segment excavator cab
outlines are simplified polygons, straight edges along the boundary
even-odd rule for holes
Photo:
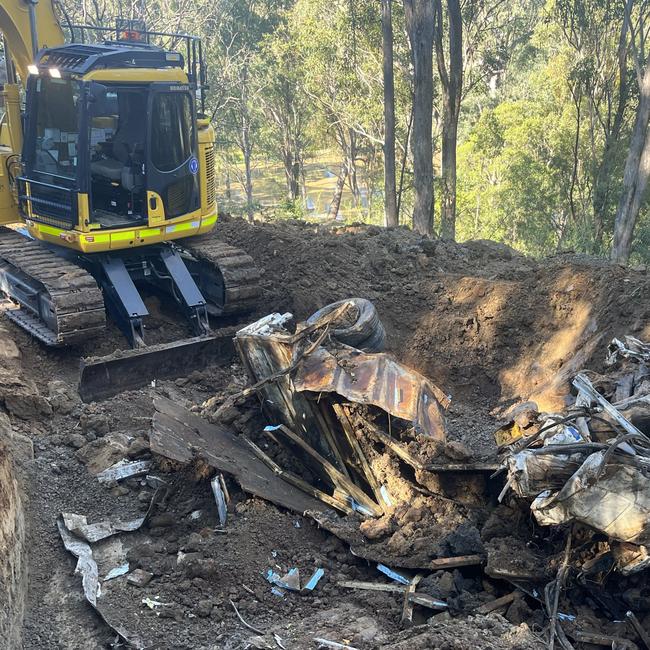
[[[180,73],[174,81],[123,82],[119,70],[150,66],[173,71],[182,66],[183,57],[145,44],[134,48],[108,44],[101,46],[84,46],[83,57],[78,46],[66,46],[45,52],[40,65],[34,67],[27,82],[26,123],[23,149],[22,208],[28,218],[90,231],[98,231],[154,225],[163,214],[166,221],[194,214],[201,209],[195,98],[191,86]],[[94,75],[101,62],[115,69],[103,68],[102,81],[83,78]],[[53,60],[60,64],[55,67],[49,64]]]

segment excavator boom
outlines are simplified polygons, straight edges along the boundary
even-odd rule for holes
[[[0,5],[0,29],[3,34],[6,46],[24,85],[29,74],[28,66],[33,63],[39,50],[49,47],[55,47],[61,45],[66,41],[51,0],[26,1],[22,0],[1,0]]]

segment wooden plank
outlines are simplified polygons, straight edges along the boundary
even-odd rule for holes
[[[522,593],[516,590],[508,594],[479,606],[475,611],[479,614],[487,614],[506,606],[512,603]]]
[[[467,555],[463,556],[459,556],[447,558],[440,558],[430,561],[429,568],[433,570],[447,569],[466,566],[478,565],[483,563],[483,558],[478,555]]]
[[[361,581],[340,581],[336,584],[345,588],[387,592],[396,593],[404,593],[407,588],[403,585],[384,583],[380,583]]]
[[[355,435],[348,409],[338,404],[333,404],[333,408],[348,441],[356,456],[363,475],[365,479],[370,486],[380,507],[385,511],[386,505],[381,494],[381,486],[368,462],[366,457]]]
[[[409,585],[405,588],[404,596],[401,619],[401,625],[405,627],[412,625],[413,619],[413,602],[411,598],[414,594],[418,584],[421,580],[423,576],[422,574],[416,574],[411,581]]]
[[[598,632],[583,630],[576,630],[573,634],[575,640],[582,643],[586,643],[603,646],[610,648],[615,647],[628,650],[638,650],[637,644],[627,639],[620,637],[602,634]]]
[[[278,465],[254,443],[245,436],[241,436],[244,441],[249,445],[256,456],[276,474],[299,489],[331,506],[340,510],[348,514],[354,513],[353,508],[348,505],[347,501],[343,498],[337,498],[336,493],[332,496],[320,490],[298,476],[288,471],[283,469]]]
[[[396,440],[372,423],[367,423],[367,427],[366,427],[370,434],[392,451],[397,457],[416,469],[424,469],[424,465],[403,448]]]
[[[360,581],[338,581],[338,585],[346,588],[404,594],[407,590],[407,586],[387,583],[380,583]],[[416,592],[408,594],[409,602],[438,611],[447,609],[447,604],[426,594]]]
[[[369,496],[326,459],[322,456],[304,440],[289,428],[284,425],[279,425],[270,431],[280,432],[292,442],[298,446],[321,466],[322,469],[335,486],[350,494],[355,500],[369,509],[378,516],[383,513],[376,503],[371,500]]]
[[[225,427],[212,424],[165,398],[158,398],[153,402],[156,409],[152,422],[152,430],[150,436],[152,452],[186,463],[196,457],[203,458],[212,467],[232,475],[240,484],[243,490],[281,506],[300,513],[310,510],[333,513],[331,509],[312,496],[304,493],[285,481],[260,460],[256,456],[244,440]]]

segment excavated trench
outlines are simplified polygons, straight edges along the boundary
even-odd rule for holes
[[[476,459],[494,455],[493,430],[498,412],[516,400],[534,397],[542,409],[560,409],[572,373],[584,367],[599,369],[610,338],[627,334],[650,339],[650,281],[645,269],[624,269],[591,259],[560,255],[540,262],[488,241],[459,245],[424,239],[409,231],[361,227],[332,230],[299,223],[250,224],[224,218],[215,233],[226,242],[247,250],[263,270],[263,299],[252,319],[273,312],[291,311],[301,319],[329,302],[358,295],[374,301],[388,333],[388,346],[396,357],[429,377],[454,398],[448,415],[449,437],[464,444]],[[93,521],[117,515],[132,517],[146,509],[151,491],[137,482],[104,488],[91,474],[101,465],[127,457],[146,457],[153,397],[162,395],[190,408],[216,396],[219,401],[240,390],[247,378],[241,366],[214,368],[95,404],[81,405],[75,388],[79,356],[96,352],[96,348],[49,352],[6,323],[0,326],[0,341],[17,341],[0,348],[0,503],[0,639],[10,639],[7,648],[96,648],[115,638],[84,600],[74,560],[62,547],[55,524],[62,511],[81,513]],[[314,635],[349,641],[359,648],[436,647],[541,648],[529,629],[516,620],[454,619],[433,624],[422,639],[398,637],[401,607],[390,594],[350,595],[335,584],[340,579],[376,580],[376,576],[338,540],[299,517],[237,492],[228,534],[213,536],[206,532],[217,525],[214,517],[193,523],[191,513],[215,508],[205,475],[168,473],[179,491],[168,512],[145,531],[155,552],[146,557],[138,545],[129,551],[131,561],[157,576],[148,588],[126,587],[116,617],[135,628],[142,620],[151,638],[167,639],[168,648],[244,648],[251,633],[238,622],[229,602],[236,602],[243,617],[261,627],[286,626],[282,634],[295,634],[288,648],[311,648]],[[295,599],[275,597],[259,574],[274,564],[305,565],[318,559],[327,571],[315,594]],[[253,438],[264,424],[252,405],[234,413],[229,426]],[[177,575],[177,553],[197,555],[215,571],[210,575]],[[153,338],[164,340],[178,332],[171,314],[154,309]],[[107,354],[124,344],[112,329],[99,346]],[[174,605],[156,612],[142,605],[142,597],[155,597]],[[456,573],[456,585],[476,578]],[[17,475],[24,481],[27,498],[22,495]]]

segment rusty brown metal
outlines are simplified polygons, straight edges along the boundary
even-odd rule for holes
[[[418,433],[428,435],[441,440],[445,440],[445,426],[442,411],[449,403],[449,398],[436,386],[417,372],[401,364],[388,354],[367,354],[351,348],[336,349],[333,353],[321,347],[302,360],[292,381],[296,390],[320,393],[336,393],[354,402],[375,405],[394,416],[411,422]]]

